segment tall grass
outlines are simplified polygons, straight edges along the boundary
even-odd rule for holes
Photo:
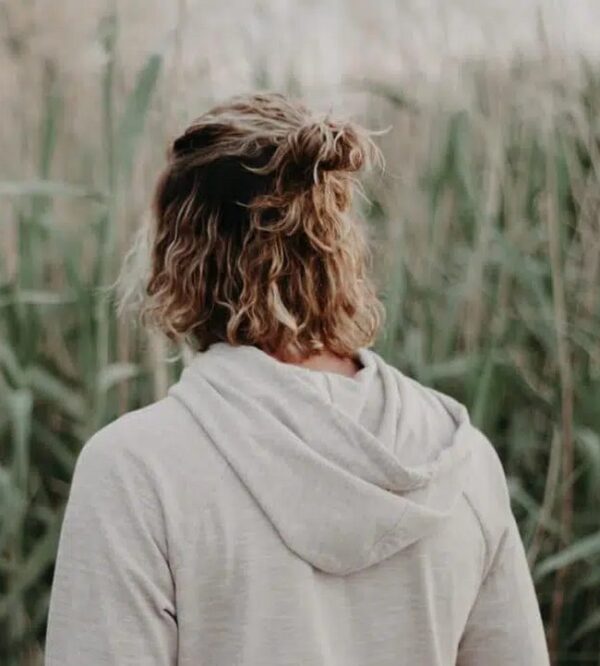
[[[468,404],[473,421],[487,433],[500,451],[510,480],[512,497],[538,590],[555,664],[600,663],[600,293],[600,126],[597,120],[600,95],[599,73],[584,65],[579,85],[542,85],[536,68],[519,68],[503,73],[475,66],[461,104],[409,103],[405,97],[379,90],[388,102],[383,117],[401,132],[387,148],[389,177],[372,185],[372,213],[386,267],[381,280],[390,315],[386,334],[380,343],[384,355],[419,379],[455,395]]]
[[[556,664],[600,664],[600,188],[600,130],[596,117],[600,99],[600,80],[594,68],[583,68],[583,81],[555,81],[523,65],[503,73],[484,66],[465,70],[465,84],[459,101],[444,89],[411,96],[411,90],[361,83],[368,92],[367,124],[394,128],[381,142],[387,158],[387,174],[366,180],[368,199],[359,205],[372,224],[377,274],[389,317],[377,347],[386,357],[423,382],[453,394],[468,405],[473,419],[498,447],[509,476],[513,502],[532,567]],[[147,116],[166,99],[155,97],[162,66],[160,56],[150,56],[125,96],[116,85],[115,22],[108,19],[102,30],[106,61],[101,85],[102,121],[95,153],[82,145],[81,175],[67,183],[54,177],[54,157],[66,139],[59,129],[66,113],[59,86],[46,91],[37,144],[37,169],[32,178],[0,182],[4,228],[15,231],[0,239],[0,664],[40,664],[54,555],[74,461],[83,442],[104,423],[163,394],[182,366],[166,361],[168,347],[117,315],[106,288],[114,280],[128,240],[127,223],[138,215],[139,183],[136,179],[140,143],[149,141]]]

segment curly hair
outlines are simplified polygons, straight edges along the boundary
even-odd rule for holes
[[[384,319],[384,311],[367,272],[372,262],[365,223],[349,214],[356,180],[352,175],[382,156],[367,130],[352,122],[332,119],[329,114],[316,116],[303,103],[271,92],[235,96],[200,116],[174,141],[168,152],[168,161],[155,189],[150,273],[145,289],[144,320],[156,325],[172,339],[183,339],[200,352],[216,341],[255,345],[270,353],[283,353],[303,357],[324,349],[345,357],[372,343]]]

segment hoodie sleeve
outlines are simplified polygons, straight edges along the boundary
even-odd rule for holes
[[[141,664],[148,666],[175,666],[177,657],[177,630],[173,581],[166,554],[166,541],[158,498],[145,470],[144,461],[135,460],[125,447],[113,436],[115,431],[112,424],[98,433],[84,446],[76,464],[60,536],[50,601],[46,639],[45,666],[131,666]]]
[[[458,653],[457,666],[545,666],[549,666],[549,658],[540,611],[522,540],[508,500],[508,491],[503,477],[503,483],[507,497],[506,524],[494,556],[481,585],[460,643]]]

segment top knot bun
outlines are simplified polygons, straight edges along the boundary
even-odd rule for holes
[[[170,156],[177,171],[189,173],[204,188],[204,200],[219,205],[248,204],[258,196],[276,196],[281,203],[289,194],[292,199],[317,186],[338,192],[349,183],[345,175],[360,171],[376,160],[382,160],[381,152],[370,137],[375,133],[348,119],[332,118],[329,113],[316,114],[299,101],[293,101],[278,93],[257,93],[247,96],[238,96],[211,109],[193,123],[171,146]]]
[[[363,129],[351,122],[338,123],[325,119],[306,122],[287,136],[286,146],[289,150],[289,165],[304,181],[307,177],[311,182],[318,183],[320,172],[356,172],[368,165],[374,155],[374,146]]]

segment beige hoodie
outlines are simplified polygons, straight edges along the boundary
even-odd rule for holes
[[[363,367],[354,378],[282,363],[253,346],[218,343],[196,356],[164,399],[117,419],[88,440],[78,460],[61,535],[50,605],[46,651],[46,666],[396,666],[545,666],[549,663],[541,619],[522,544],[511,509],[504,472],[492,444],[470,423],[465,406],[446,395],[427,388],[390,366],[371,348],[358,350]]]

